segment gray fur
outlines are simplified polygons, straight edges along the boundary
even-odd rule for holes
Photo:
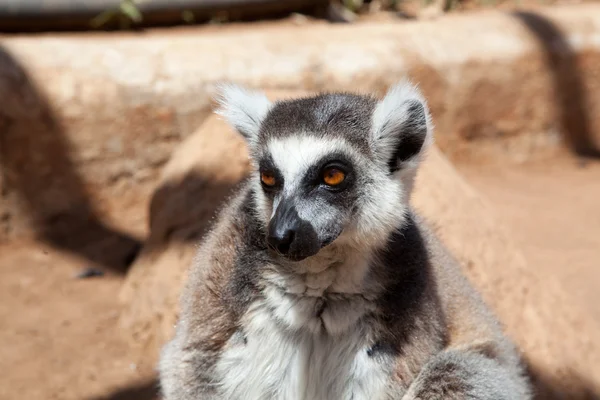
[[[414,170],[431,139],[431,124],[427,106],[415,87],[404,83],[391,89],[383,100],[349,94],[330,94],[270,104],[252,115],[253,106],[244,102],[257,98],[255,93],[246,99],[236,90],[233,102],[224,95],[223,105],[233,127],[243,126],[257,170],[271,169],[279,174],[280,183],[274,190],[262,187],[256,170],[220,214],[216,226],[203,242],[182,296],[181,316],[173,340],[162,350],[159,371],[164,400],[234,399],[339,400],[393,399],[408,400],[460,399],[530,399],[528,386],[517,352],[475,290],[462,275],[458,264],[407,203],[412,183],[407,171]],[[288,218],[301,218],[323,243],[317,253],[297,262],[268,248],[266,237],[279,205],[295,208]],[[344,188],[333,192],[317,182],[323,156],[343,161],[350,177]]]

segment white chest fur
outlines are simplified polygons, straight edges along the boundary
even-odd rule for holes
[[[360,320],[373,306],[361,293],[350,293],[346,290],[329,293],[325,291],[338,287],[334,274],[329,271],[322,271],[317,274],[309,274],[301,278],[293,276],[273,275],[264,291],[266,298],[257,301],[251,306],[242,320],[243,332],[232,336],[216,367],[223,399],[242,400],[384,400],[392,362],[382,357],[372,357],[367,353],[373,344],[371,325]]]
[[[217,366],[221,378],[220,384],[224,399],[241,400],[370,400],[383,399],[389,374],[389,363],[383,362],[381,358],[373,359],[367,354],[370,344],[364,326],[333,337],[326,333],[315,333],[308,331],[290,331],[278,325],[268,312],[262,305],[258,305],[252,312],[252,321],[245,336],[234,336],[228,345]]]

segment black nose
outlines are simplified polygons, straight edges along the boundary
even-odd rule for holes
[[[268,236],[268,242],[271,247],[276,250],[283,255],[287,255],[289,252],[296,235],[296,231],[293,229],[276,229]]]
[[[310,223],[301,219],[298,214],[293,202],[285,199],[279,204],[274,215],[269,224],[268,229],[267,242],[268,246],[276,251],[281,255],[286,258],[293,261],[299,261],[315,254],[320,250],[320,244],[317,234]]]

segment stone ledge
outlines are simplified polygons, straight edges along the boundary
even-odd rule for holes
[[[130,217],[122,202],[136,204],[138,191],[146,196],[158,179],[158,172],[177,145],[209,115],[214,82],[228,79],[251,86],[274,89],[335,89],[382,92],[388,85],[406,75],[418,82],[430,101],[438,133],[438,146],[455,161],[470,158],[520,161],[536,155],[556,151],[563,132],[585,137],[600,131],[600,51],[600,5],[584,5],[550,8],[518,16],[493,11],[448,17],[433,21],[331,25],[313,22],[303,26],[236,26],[220,29],[186,29],[171,33],[118,34],[0,37],[0,96],[3,106],[0,115],[3,200],[0,239],[28,233],[33,220],[46,220],[81,207],[82,201],[110,219],[132,225],[144,219]],[[34,193],[39,195],[35,201],[23,201]],[[596,147],[598,137],[587,140]],[[28,165],[26,174],[21,165]]]

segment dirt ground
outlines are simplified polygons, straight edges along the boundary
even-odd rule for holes
[[[481,166],[457,165],[459,170],[475,188],[487,198],[514,234],[530,266],[542,269],[548,273],[557,275],[581,306],[593,313],[595,319],[600,319],[600,304],[598,291],[600,287],[600,214],[598,207],[600,196],[600,160],[585,162],[565,156],[523,165]]]
[[[0,246],[0,356],[0,399],[54,399],[58,400],[105,399],[134,399],[134,396],[110,397],[124,387],[138,388],[141,393],[148,393],[152,388],[145,388],[153,367],[138,365],[134,353],[119,337],[116,325],[119,309],[117,298],[122,278],[114,275],[77,280],[74,276],[84,268],[91,266],[88,261],[72,255],[59,252],[38,243],[25,242]]]
[[[140,364],[135,350],[128,347],[120,336],[116,323],[119,310],[117,295],[123,278],[114,274],[78,280],[74,276],[83,268],[91,266],[87,260],[32,242],[3,245],[0,249],[0,342],[0,399],[118,400],[153,399],[155,390],[153,366]],[[597,293],[600,280],[600,214],[597,209],[600,192],[600,160],[583,165],[567,156],[549,161],[523,165],[485,166],[461,165],[460,169],[470,182],[488,198],[512,229],[532,265],[559,276],[581,304],[600,318],[600,304]]]

